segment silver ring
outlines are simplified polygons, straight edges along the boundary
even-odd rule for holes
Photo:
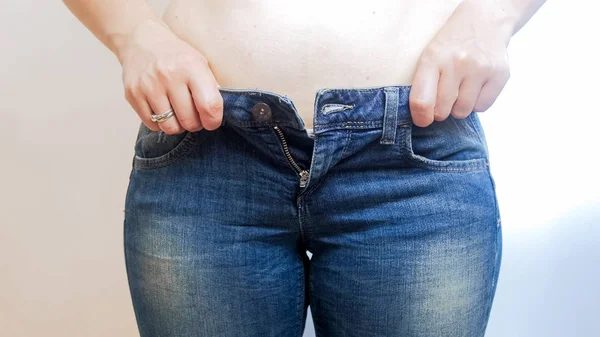
[[[159,123],[163,122],[167,120],[174,115],[174,112],[172,106],[170,109],[165,112],[161,114],[157,115],[152,114],[151,116],[151,120],[154,122],[158,122]]]

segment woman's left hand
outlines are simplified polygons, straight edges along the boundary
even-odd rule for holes
[[[426,127],[434,121],[442,121],[451,115],[457,118],[466,118],[470,113],[484,111],[492,105],[504,87],[510,76],[507,47],[513,32],[512,22],[502,9],[491,1],[465,0],[457,8],[452,15],[423,51],[415,72],[409,99],[413,121],[417,126]]]

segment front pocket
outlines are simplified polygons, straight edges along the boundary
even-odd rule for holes
[[[167,166],[183,156],[192,149],[195,139],[195,132],[185,131],[180,134],[167,134],[162,131],[154,131],[148,128],[145,124],[141,123],[135,145],[135,153],[133,161],[133,167],[137,169],[153,169]]]
[[[405,130],[404,135],[403,147],[408,161],[419,167],[439,171],[448,171],[452,172],[481,170],[486,168],[488,164],[487,146],[478,132],[473,126],[474,121],[470,120],[478,117],[472,112],[467,118],[459,119],[449,115],[444,121],[435,121],[427,127],[420,127],[411,122],[402,126]]]

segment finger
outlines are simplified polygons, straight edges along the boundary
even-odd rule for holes
[[[451,112],[451,110],[455,102],[459,95],[459,88],[461,80],[450,66],[449,68],[442,70],[440,74],[437,97],[434,109],[434,119],[437,121],[445,120]]]
[[[481,92],[483,81],[478,79],[480,77],[469,77],[464,79],[460,86],[459,95],[457,99],[452,108],[451,113],[453,117],[461,119],[468,117],[471,112],[472,112],[480,92]]]
[[[186,130],[191,131],[198,131],[202,129],[202,124],[198,113],[194,105],[194,102],[188,87],[185,83],[181,82],[179,84],[173,85],[169,88],[169,92],[168,96],[172,106],[176,114],[178,123]]]
[[[154,114],[156,115],[161,114],[165,112],[172,107],[166,94],[155,94],[153,95],[147,96],[147,100],[151,107]],[[162,131],[163,131],[167,134],[177,134],[181,133],[185,131],[177,121],[176,111],[173,116],[162,122],[158,122],[158,125]]]
[[[152,110],[150,106],[145,99],[131,98],[127,98],[128,101],[132,106],[138,115],[141,120],[150,130],[159,132],[160,128],[157,123],[152,121],[151,118]]]
[[[511,74],[506,73],[502,73],[495,76],[489,79],[482,87],[475,104],[473,110],[477,112],[481,112],[485,111],[490,108],[500,94],[507,82]]]
[[[437,67],[430,63],[420,61],[414,76],[409,97],[409,104],[413,121],[415,125],[422,127],[427,126],[433,122],[434,116],[434,108],[436,101],[437,92],[439,77],[439,71]]]
[[[218,88],[218,84],[213,74],[208,67],[199,67],[198,71],[194,71],[194,76],[191,76],[188,82],[188,85],[192,95],[196,109],[199,113],[203,127],[208,130],[213,130],[217,128],[222,124],[223,112],[223,98]]]
[[[147,103],[145,99],[144,95],[139,93],[134,86],[129,85],[125,85],[124,95],[126,100],[135,111],[140,119],[146,126],[153,131],[161,130],[157,124],[150,119],[152,111],[150,107]]]

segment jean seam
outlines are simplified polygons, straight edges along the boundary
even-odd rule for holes
[[[423,169],[441,172],[467,172],[480,171],[489,167],[489,162],[487,158],[481,158],[471,159],[468,161],[438,161],[426,158],[422,156],[415,154],[412,147],[412,126],[409,127],[403,126],[407,131],[402,133],[404,139],[399,142],[400,148],[406,153],[403,157],[410,162]]]
[[[342,152],[340,156],[340,161],[344,159],[345,157],[348,146],[350,144],[351,140],[351,136],[353,132],[353,130],[347,130],[347,135],[344,147],[343,146]]]
[[[467,118],[470,125],[473,131],[476,135],[481,143],[483,144],[484,142],[480,134],[480,131],[478,127],[476,126],[474,121],[473,120],[473,114],[477,112],[472,112]]]
[[[244,121],[231,118],[227,119],[226,123],[235,125],[239,127],[272,127],[276,125],[280,126],[280,127],[284,126],[291,127],[297,129],[301,129],[298,123],[290,121],[284,120],[279,120],[273,119],[265,121]]]
[[[383,127],[383,122],[380,118],[379,120],[359,121],[336,122],[330,123],[317,123],[313,128],[314,132],[323,132],[338,129],[355,129],[359,130],[364,129],[377,129]],[[410,125],[410,120],[403,119],[399,119],[396,126],[403,127],[406,125]]]
[[[473,159],[472,162],[460,161],[439,161],[439,166],[433,160],[411,153],[408,158],[409,161],[418,166],[424,169],[433,171],[448,172],[469,172],[485,170],[488,165],[487,159],[483,158]],[[446,163],[448,163],[446,168],[445,165]]]
[[[297,323],[296,336],[301,337],[303,333],[302,329],[303,309],[304,306],[305,288],[304,282],[301,281],[306,278],[304,274],[305,270],[304,267],[304,263],[301,256],[297,255],[298,260],[299,258],[301,269],[302,271],[297,279],[300,290],[298,293],[298,303],[297,308],[298,318]]]
[[[362,125],[369,125],[374,127],[378,127],[382,125],[383,122],[380,120],[369,120],[367,121],[347,121],[343,122],[323,123],[319,123],[314,127],[319,129],[323,126],[332,127],[342,127],[344,128],[355,124]]]
[[[313,324],[315,332],[315,336],[318,337],[322,337],[326,336],[324,333],[322,326],[320,324],[320,317],[317,316],[319,315],[314,315],[312,310],[315,306],[311,306],[311,313],[313,321]],[[312,275],[314,275],[315,274],[311,274],[309,280],[309,285],[313,290],[314,288],[313,279]],[[314,304],[314,301],[311,297],[310,302]]]
[[[127,215],[126,213],[123,222],[123,242],[122,240],[123,248],[123,256],[125,264],[125,270],[126,274],[127,284],[130,294],[130,304],[134,312],[134,317],[137,323],[137,329],[138,333],[142,334],[142,329],[143,321],[140,316],[139,310],[136,308],[134,299],[133,292],[132,271],[130,265],[130,260],[128,252],[128,236],[127,231],[130,225],[128,225],[127,220]]]
[[[484,139],[484,134],[483,136],[484,131],[483,129],[479,127],[477,123],[473,120],[476,116],[472,115],[477,112],[473,112],[468,116],[468,121],[478,138],[480,142],[484,147],[486,152],[486,157],[490,158],[489,157],[489,150],[486,142]]]
[[[488,287],[488,299],[485,312],[481,334],[483,336],[485,332],[491,313],[493,302],[495,284],[496,284],[498,279],[496,275],[498,274],[499,268],[497,263],[499,251],[500,250],[499,243],[499,237],[501,229],[500,223],[500,219],[499,206],[497,198],[495,184],[492,177],[491,172],[489,166],[487,172],[488,177],[492,190],[494,202],[494,210],[495,208],[494,217],[495,221],[494,240],[494,255],[492,273],[491,272],[492,278]]]
[[[407,89],[411,87],[411,85],[388,85],[384,86],[380,86],[365,88],[326,88],[321,91],[321,95],[327,92],[336,92],[351,91],[364,92],[368,92],[380,90],[387,87],[396,87],[400,88]]]
[[[134,153],[133,164],[134,169],[145,169],[150,170],[165,167],[182,158],[191,151],[192,147],[196,142],[195,135],[193,132],[189,132],[183,140],[179,143],[172,149],[168,152],[158,157],[152,158],[147,158],[141,157]]]

